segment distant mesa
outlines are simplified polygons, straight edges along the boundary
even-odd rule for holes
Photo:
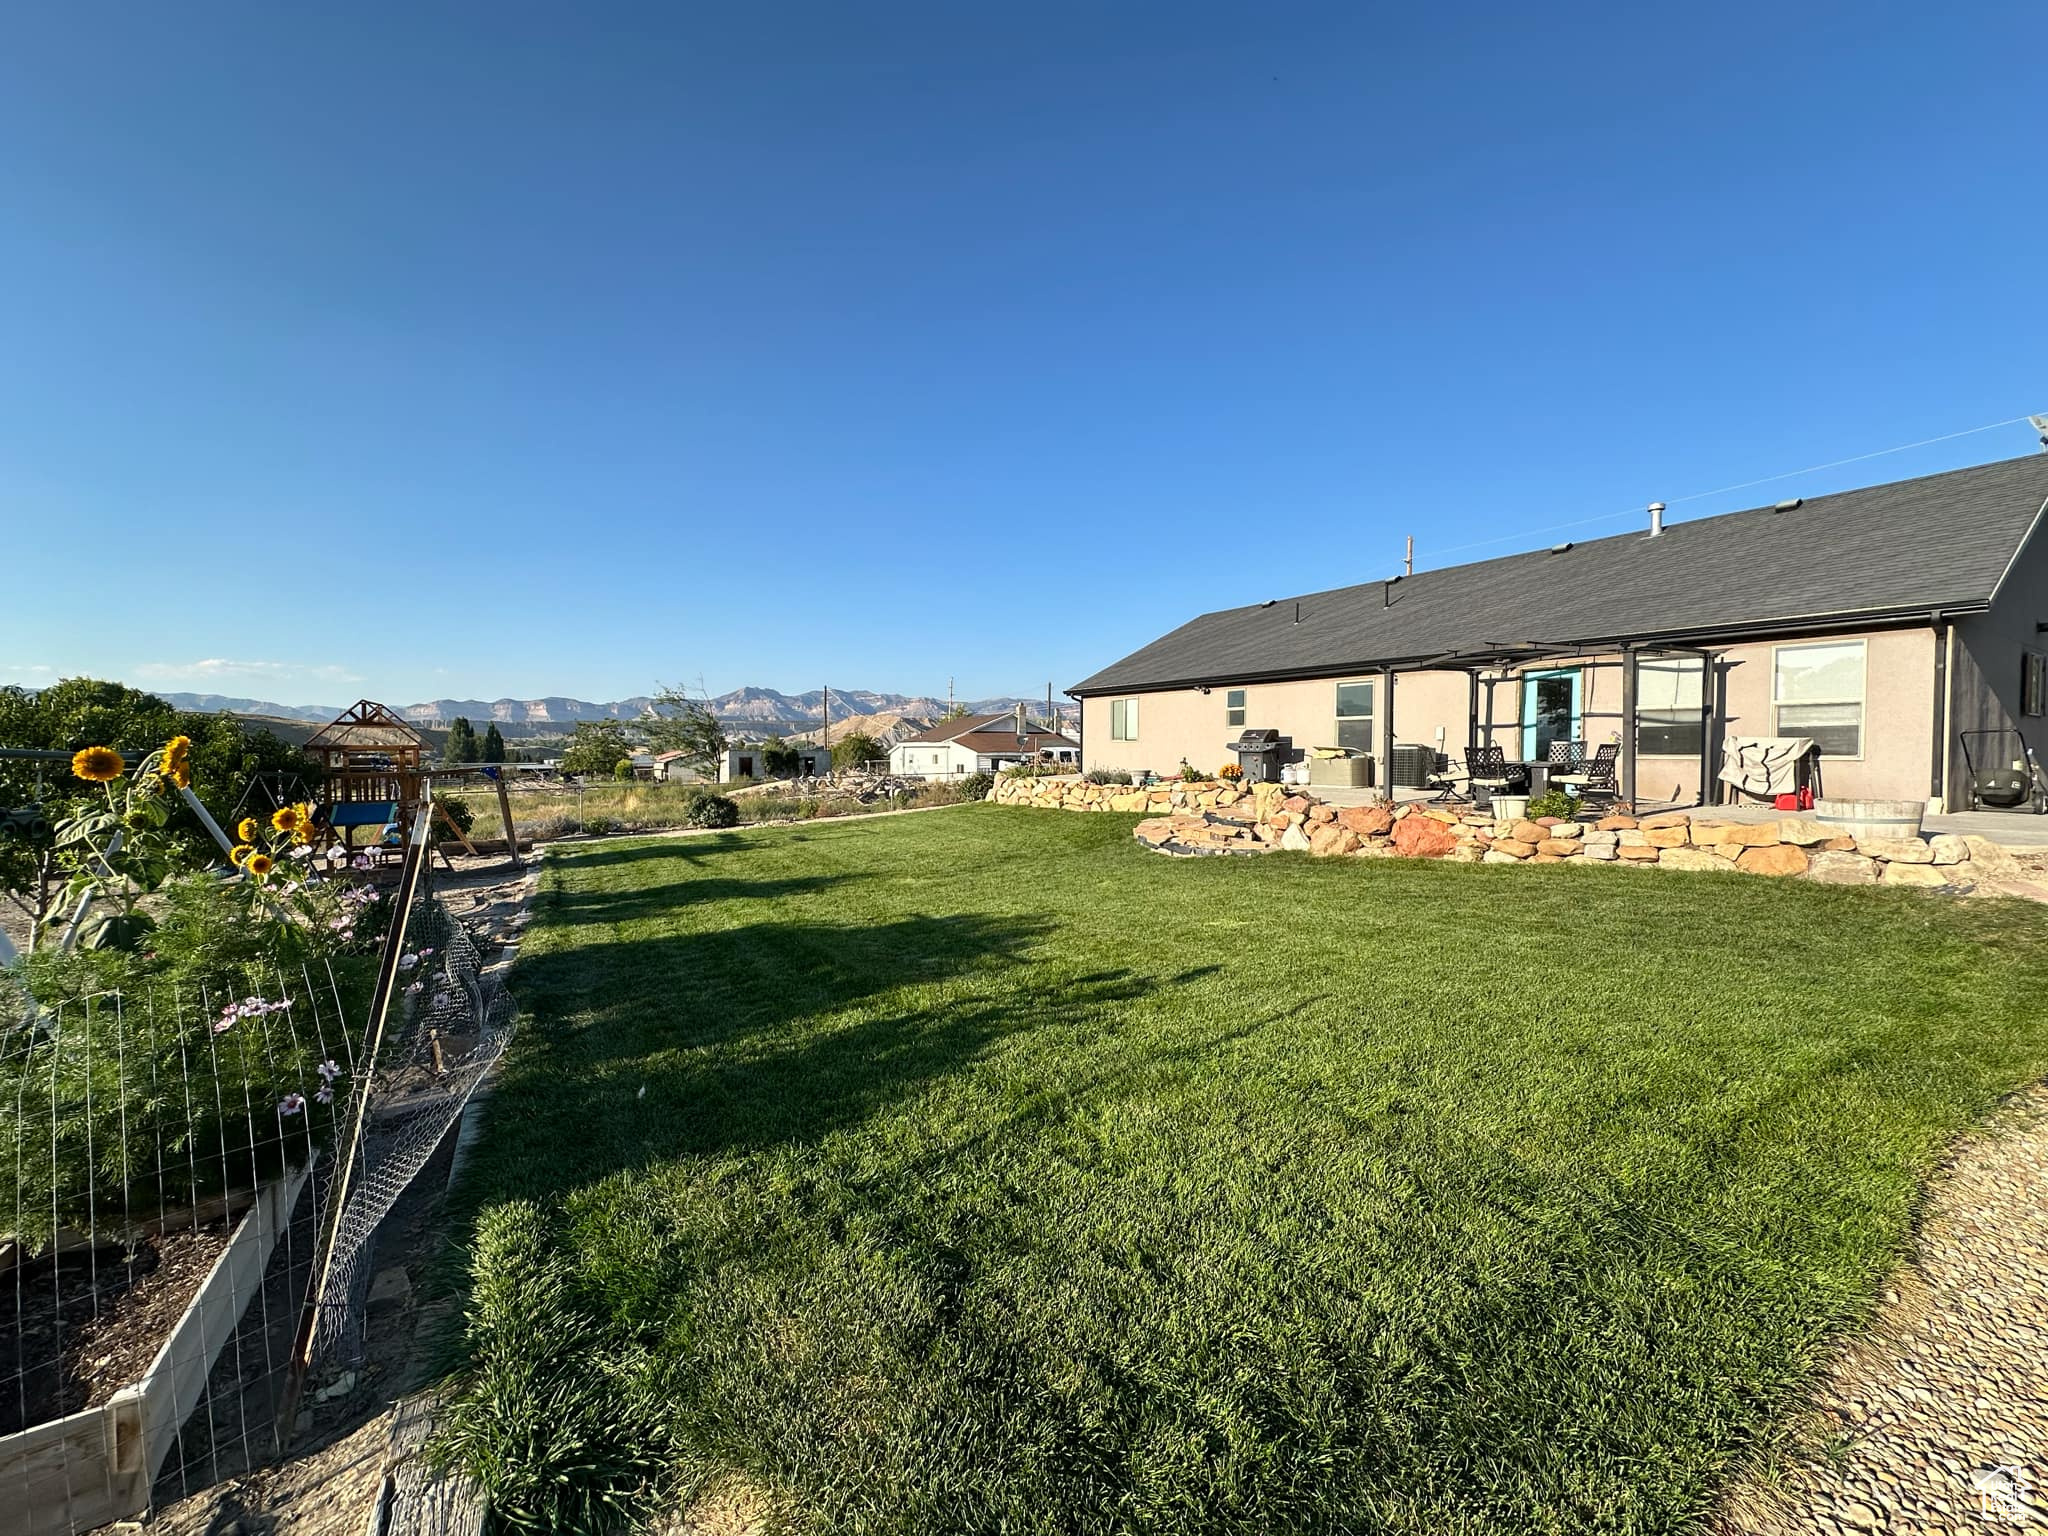
[[[581,721],[632,720],[647,714],[653,700],[644,694],[602,703],[557,696],[529,699],[437,699],[400,706],[398,712],[416,725],[443,728],[459,716],[478,726],[495,721],[511,735],[565,734]],[[823,689],[791,694],[748,685],[710,700],[714,712],[727,727],[756,734],[813,732],[824,722]],[[904,722],[930,722],[945,714],[946,702],[936,698],[863,690],[831,690],[831,719],[834,727],[873,716],[879,735]],[[346,705],[295,705],[209,694],[163,693],[164,700],[183,709],[322,723],[337,715]],[[961,702],[972,713],[1009,712],[1020,702],[1037,714],[1043,713],[1044,698],[1004,697]],[[1076,710],[1071,701],[1057,701],[1062,714],[1071,720]]]

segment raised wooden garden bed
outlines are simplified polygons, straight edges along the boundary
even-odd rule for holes
[[[259,1289],[273,1248],[288,1223],[311,1166],[266,1186],[256,1197],[142,1375],[104,1402],[0,1437],[0,1485],[9,1495],[0,1505],[0,1536],[61,1536],[143,1513],[149,1507],[150,1489],[183,1424],[200,1401],[216,1358]]]

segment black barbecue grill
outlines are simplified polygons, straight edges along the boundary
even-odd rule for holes
[[[1233,742],[1228,744],[1227,749],[1235,754],[1246,782],[1273,782],[1279,779],[1282,758],[1286,750],[1286,742],[1278,730],[1267,728],[1248,728]]]

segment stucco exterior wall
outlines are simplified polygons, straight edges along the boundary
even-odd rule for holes
[[[2041,758],[2048,761],[2048,717],[2020,715],[2021,659],[2026,652],[2048,653],[2048,635],[2037,627],[2048,622],[2048,533],[2038,528],[2009,570],[1989,613],[1957,621],[1951,664],[1953,716],[1949,742],[1951,807],[1961,810],[1969,805],[1969,773],[1956,739],[1963,731],[2018,730]]]
[[[1930,790],[1935,743],[1934,634],[1928,627],[1812,637],[1831,640],[1860,639],[1867,643],[1862,754],[1823,759],[1824,786],[1831,797],[1924,799]],[[1173,775],[1183,758],[1207,774],[1235,758],[1225,749],[1241,728],[1226,724],[1226,684],[1205,692],[1189,688],[1128,695],[1139,700],[1139,731],[1134,741],[1112,741],[1110,697],[1083,699],[1084,766]],[[1395,742],[1431,745],[1462,759],[1469,737],[1469,677],[1461,671],[1398,674],[1393,694]],[[1336,742],[1335,692],[1339,681],[1378,679],[1367,672],[1356,678],[1246,684],[1246,726],[1279,729],[1297,751]],[[1763,737],[1775,734],[1771,694],[1774,651],[1785,640],[1721,647],[1716,672],[1721,733]],[[1620,728],[1621,670],[1611,664],[1581,666],[1580,702],[1582,739],[1595,744],[1613,739]],[[1638,801],[1687,805],[1699,800],[1699,758],[1643,754],[1637,760]],[[1491,739],[1515,757],[1520,751],[1520,680],[1510,677],[1480,687],[1480,736],[1487,739],[1488,694],[1491,690]],[[1546,669],[1574,666],[1567,660],[1546,663]],[[1374,698],[1384,710],[1384,684]],[[1375,721],[1375,758],[1382,727]]]

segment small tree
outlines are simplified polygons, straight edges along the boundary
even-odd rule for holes
[[[488,727],[481,749],[481,760],[486,763],[501,763],[507,761],[507,747],[497,724],[494,720]]]
[[[727,735],[706,702],[689,697],[679,689],[665,685],[650,703],[651,716],[643,723],[657,751],[683,752],[687,763],[701,772],[714,773],[720,768],[729,743]]]
[[[623,725],[615,720],[578,722],[572,742],[561,757],[561,770],[565,775],[600,776],[610,774],[621,759],[631,759],[632,748],[626,737]]]
[[[629,758],[622,758],[613,766],[612,777],[621,782],[627,782],[632,780],[635,775],[633,761]]]
[[[844,770],[887,757],[887,750],[875,737],[861,732],[852,732],[833,745],[831,755],[834,770]]]
[[[770,735],[762,745],[761,754],[764,771],[767,776],[777,778],[794,777],[798,771],[802,760],[798,750],[778,735]]]
[[[445,762],[453,764],[475,762],[478,758],[478,742],[471,723],[467,718],[458,716],[451,723],[442,754]]]

